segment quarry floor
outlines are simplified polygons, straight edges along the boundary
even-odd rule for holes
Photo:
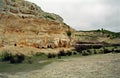
[[[115,54],[109,53],[111,54],[105,54],[95,55],[79,57],[64,58],[60,59],[62,61],[57,61],[50,64],[46,66],[41,69],[36,70],[29,72],[21,72],[13,74],[4,73],[0,74],[0,78],[120,78],[120,54]]]

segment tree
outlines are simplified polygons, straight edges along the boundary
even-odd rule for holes
[[[70,30],[68,32],[67,30],[67,35],[69,38],[70,40],[71,38],[71,36],[72,34]]]
[[[71,42],[71,37],[72,33],[69,29],[67,32],[67,35],[70,41],[69,46]]]

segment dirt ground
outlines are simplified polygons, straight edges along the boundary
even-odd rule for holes
[[[110,54],[112,53],[108,54],[94,55],[90,56],[78,57],[63,59],[60,59],[63,61],[59,61],[53,62],[53,63],[46,66],[40,70],[39,69],[34,71],[28,72],[21,72],[14,74],[8,74],[4,73],[3,76],[1,73],[0,78],[120,78],[120,54]]]

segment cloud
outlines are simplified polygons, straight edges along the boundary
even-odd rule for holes
[[[119,31],[120,33],[120,7],[119,3],[120,5],[120,0],[27,0],[33,2],[40,6],[44,11],[50,12],[58,14],[63,17],[65,22],[72,27],[78,30],[90,30],[95,29],[104,28],[114,31]]]

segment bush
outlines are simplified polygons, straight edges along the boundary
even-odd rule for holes
[[[55,18],[51,16],[47,15],[43,17],[48,18],[54,20],[55,20]]]
[[[116,51],[114,50],[116,49],[112,48],[112,52]]]
[[[47,58],[52,58],[52,54],[50,53],[49,52],[47,56],[49,57]]]
[[[65,56],[68,55],[68,56],[72,55],[70,51],[67,51],[66,54],[64,50],[60,50],[58,54],[57,53],[58,59],[61,59],[61,56]]]
[[[81,54],[82,53],[82,49],[81,51],[77,51],[77,53]]]
[[[97,54],[97,52],[94,48],[94,54]]]
[[[10,53],[10,52],[6,50],[6,52],[5,50],[2,54],[2,61],[6,61],[4,62],[8,61],[13,64],[14,63],[22,63],[24,61],[25,57],[24,55],[20,53],[21,54],[12,55],[12,53]]]
[[[86,51],[82,51],[82,55],[85,56],[89,55],[90,54]]]
[[[100,54],[104,54],[104,50],[100,50],[99,54],[100,52]]]
[[[116,53],[120,53],[120,50],[118,49],[114,51]]]
[[[57,55],[58,59],[61,59],[61,54],[59,52]]]
[[[18,59],[18,63],[22,63],[25,59],[25,56],[22,54],[16,54],[16,56]]]
[[[72,52],[71,51],[68,51],[67,50],[66,55],[71,56],[72,54]]]
[[[70,30],[68,31],[67,32],[67,36],[70,37],[71,37],[72,33]]]
[[[94,44],[87,45],[83,45],[77,44],[79,45],[75,45],[75,48],[77,52],[79,52],[83,50],[94,49],[99,49],[104,46],[102,45],[92,45]]]
[[[8,61],[13,57],[11,53],[10,52],[6,50],[7,51],[2,52],[2,61]]]
[[[86,51],[90,54],[91,54],[93,53],[89,50]]]
[[[61,56],[66,56],[66,54],[64,50],[60,50],[58,54]]]
[[[15,56],[10,59],[10,63],[13,64],[18,63],[18,58]]]
[[[77,55],[77,51],[74,51],[73,54],[76,55]]]
[[[113,51],[106,49],[104,49],[103,52],[104,54],[111,53]]]
[[[103,45],[95,45],[91,47],[94,49],[99,49],[103,47]]]
[[[17,63],[21,63],[25,60],[25,56],[22,54],[16,54],[16,55],[11,57],[10,62],[10,63],[14,64]]]
[[[47,57],[50,58],[55,58],[56,56],[56,54],[48,53]]]
[[[28,57],[27,62],[30,64],[34,63],[33,62],[32,58],[30,57]]]
[[[56,56],[56,54],[52,54],[52,57],[55,58]]]

